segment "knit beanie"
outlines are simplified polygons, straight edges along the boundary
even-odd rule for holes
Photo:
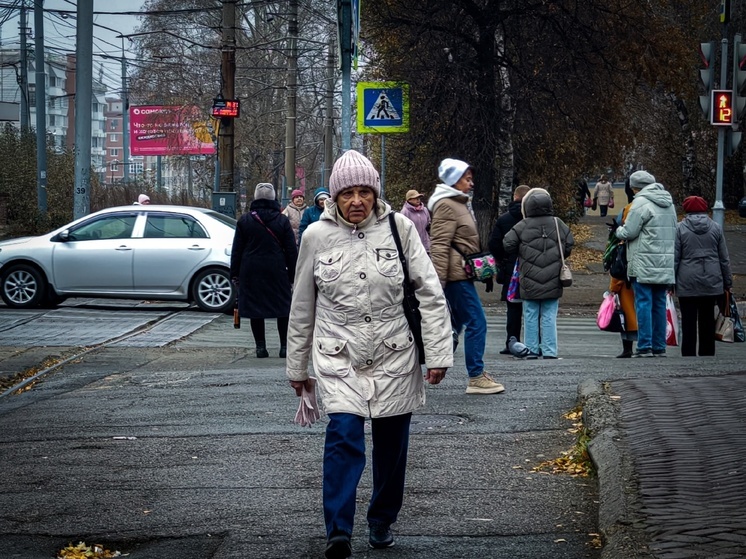
[[[353,150],[348,150],[341,155],[335,162],[331,172],[329,183],[329,189],[332,200],[335,200],[341,191],[354,186],[366,186],[371,188],[374,192],[376,197],[380,197],[380,179],[379,174],[369,159],[358,152]]]
[[[150,201],[150,199],[148,195],[144,194],[140,194],[138,197],[138,203],[140,204],[149,203]]]
[[[254,196],[254,200],[264,199],[269,200],[275,200],[276,198],[275,190],[272,184],[268,183],[260,183],[256,185]]]
[[[648,185],[656,182],[655,177],[646,171],[636,171],[629,176],[631,188],[641,189]]]
[[[302,197],[304,197],[304,193],[303,191],[299,189],[296,189],[291,192],[291,199],[299,196]]]
[[[456,184],[470,166],[465,162],[457,159],[445,158],[440,164],[438,170],[438,174],[441,181],[448,186],[452,186]]]
[[[686,213],[705,213],[708,211],[708,207],[707,203],[705,199],[699,196],[688,196],[683,202],[683,208]]]

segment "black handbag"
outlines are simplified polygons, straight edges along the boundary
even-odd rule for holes
[[[408,267],[406,259],[403,252],[401,241],[395,221],[395,212],[391,212],[388,216],[393,237],[396,244],[404,275],[403,288],[404,295],[403,300],[403,306],[405,315],[414,339],[415,344],[418,350],[420,364],[424,364],[425,360],[424,343],[422,337],[422,319],[419,307],[420,305],[415,293],[415,287],[409,276]]]

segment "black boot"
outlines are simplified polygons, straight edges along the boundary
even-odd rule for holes
[[[266,342],[262,342],[262,343],[257,342],[256,345],[256,354],[257,358],[268,358],[269,354],[266,348]]]
[[[279,354],[280,359],[281,358],[286,358],[287,356],[287,347],[285,346],[281,346]]]
[[[623,352],[615,357],[620,358],[631,358],[633,354],[632,347],[633,349],[633,342],[630,340],[622,340],[623,346]]]

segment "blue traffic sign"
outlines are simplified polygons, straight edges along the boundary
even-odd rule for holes
[[[359,133],[400,133],[409,131],[409,104],[408,85],[395,82],[358,82],[357,87],[357,129]]]

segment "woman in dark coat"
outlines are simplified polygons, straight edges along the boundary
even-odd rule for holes
[[[231,255],[231,276],[238,285],[239,312],[242,317],[250,319],[251,328],[256,345],[257,358],[269,357],[266,345],[264,318],[276,318],[281,346],[279,356],[286,357],[288,321],[291,299],[291,287],[294,279],[297,254],[294,232],[288,218],[280,213],[280,204],[276,201],[274,187],[268,183],[259,183],[256,188],[249,211],[240,218],[237,224]]]

